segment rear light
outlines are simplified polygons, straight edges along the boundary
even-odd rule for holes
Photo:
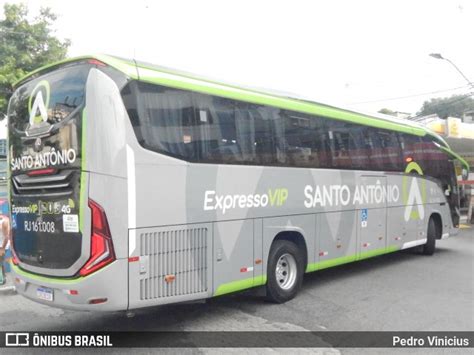
[[[106,66],[106,64],[96,59],[90,59],[89,58],[88,63],[91,64],[99,66]]]
[[[82,276],[86,276],[100,269],[114,261],[115,257],[111,235],[105,212],[102,207],[92,200],[89,199],[89,203],[88,204],[91,210],[91,222],[92,226],[91,231],[91,255],[88,261],[82,268],[79,273]]]
[[[12,256],[11,260],[14,265],[19,265],[19,260],[15,252],[13,247],[11,247],[12,255]]]
[[[89,300],[89,304],[100,304],[105,303],[109,300],[106,298],[96,298],[98,299],[93,299]]]
[[[27,172],[27,175],[30,176],[46,175],[50,175],[56,173],[56,169],[50,168],[46,168],[48,169],[43,169],[35,170]]]
[[[14,253],[12,259],[11,259],[13,264],[16,265],[20,264],[19,263],[19,261],[15,254]]]

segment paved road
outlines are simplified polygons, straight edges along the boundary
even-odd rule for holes
[[[97,314],[65,311],[36,304],[17,295],[0,294],[0,330],[135,330],[351,330],[474,330],[474,229],[462,229],[458,236],[438,242],[437,253],[431,257],[423,256],[410,252],[400,252],[307,275],[302,291],[297,298],[283,305],[276,305],[263,302],[259,297],[249,292],[216,298],[204,303],[167,306],[138,311],[134,318],[128,318],[122,313]],[[344,354],[354,350],[342,350]]]

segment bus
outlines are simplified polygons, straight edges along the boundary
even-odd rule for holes
[[[205,299],[259,286],[269,300],[280,304],[293,298],[302,287],[303,274],[408,248],[416,248],[423,254],[432,255],[438,240],[456,234],[459,222],[459,196],[454,164],[467,165],[442,138],[427,129],[406,120],[370,115],[290,96],[227,84],[151,64],[104,55],[71,58],[36,70],[15,84],[8,110],[8,173],[13,252],[12,267],[17,291],[25,297],[47,305],[78,310],[117,311]]]

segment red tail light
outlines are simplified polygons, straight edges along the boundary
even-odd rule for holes
[[[29,176],[47,175],[50,175],[56,173],[56,169],[52,168],[48,168],[46,169],[42,169],[30,171],[26,174]]]
[[[105,212],[102,207],[92,200],[89,200],[89,206],[91,210],[92,227],[91,234],[91,254],[89,259],[79,272],[81,276],[86,276],[100,269],[114,261],[115,257],[111,235]]]
[[[89,301],[89,304],[100,304],[105,303],[109,300],[106,298],[99,298],[97,299],[93,299]]]
[[[19,263],[19,260],[14,251],[13,248],[11,248],[12,252],[12,259],[11,259],[13,264],[16,265],[20,264]]]
[[[106,64],[96,59],[90,59],[89,58],[88,63],[91,64],[99,66],[106,66]]]

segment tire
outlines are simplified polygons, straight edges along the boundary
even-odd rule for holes
[[[436,224],[433,218],[430,218],[428,225],[427,238],[427,242],[426,244],[422,246],[422,254],[424,255],[428,255],[430,256],[434,254],[436,246],[437,228]]]
[[[304,268],[304,257],[302,252],[295,243],[285,240],[278,240],[273,243],[270,251],[267,269],[267,274],[266,297],[268,301],[276,303],[283,303],[293,299],[301,288],[303,280]]]

